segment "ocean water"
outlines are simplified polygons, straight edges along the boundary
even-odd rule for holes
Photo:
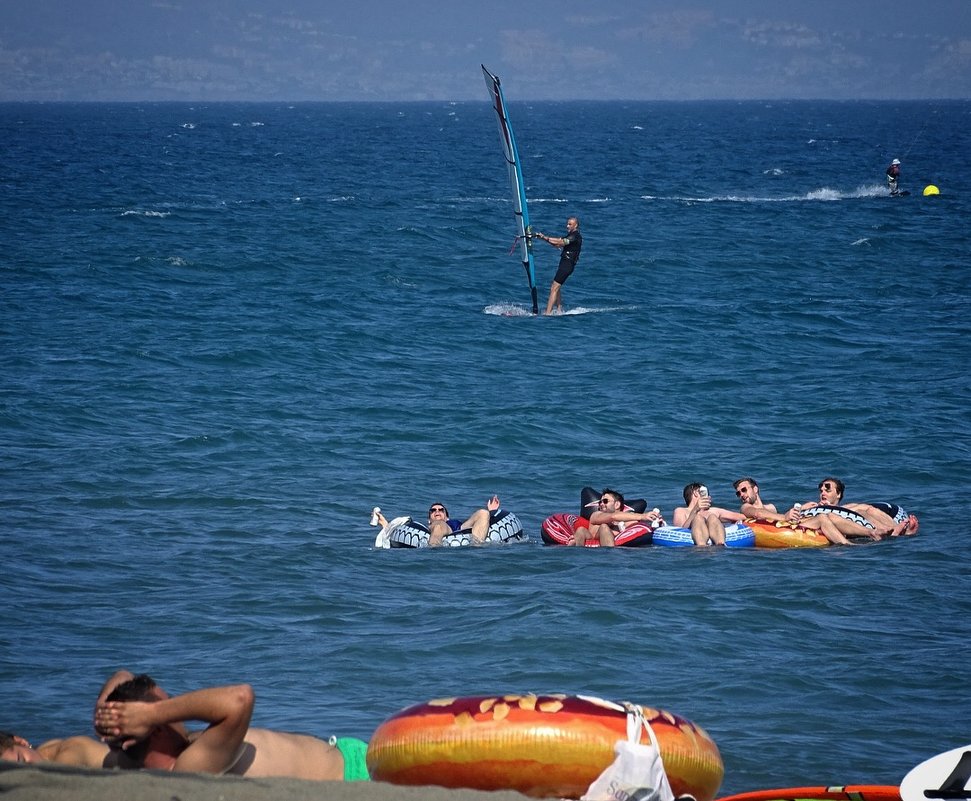
[[[578,269],[564,287],[566,315],[534,318],[517,258],[508,183],[488,103],[0,105],[0,513],[3,523],[0,587],[8,602],[0,635],[0,725],[36,740],[91,731],[91,705],[104,678],[120,666],[151,673],[171,692],[245,680],[258,692],[254,725],[367,738],[384,718],[413,703],[441,696],[534,691],[590,694],[668,709],[708,729],[726,761],[722,793],[801,784],[896,783],[920,760],[971,741],[967,657],[971,626],[971,571],[963,564],[971,527],[962,505],[971,483],[970,103],[525,103],[506,85],[535,228],[556,235],[574,213],[586,238]],[[733,506],[732,480],[753,474],[770,502],[810,500],[821,476],[842,476],[849,501],[893,500],[921,517],[920,535],[905,541],[820,551],[543,548],[538,528],[549,513],[575,510],[582,485],[611,486],[671,513],[688,481],[706,482],[718,504]],[[420,515],[437,499],[461,517],[495,492],[524,522],[532,541],[507,548],[374,551],[369,510]],[[888,198],[882,173],[892,157],[902,159],[904,198]],[[556,268],[556,251],[536,244],[541,300]]]

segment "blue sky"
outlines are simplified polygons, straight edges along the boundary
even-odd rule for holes
[[[484,100],[480,62],[502,77],[509,99],[541,99],[971,98],[971,0],[461,0],[0,0],[0,100]]]

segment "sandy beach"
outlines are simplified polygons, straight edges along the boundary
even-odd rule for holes
[[[250,779],[235,777],[220,777],[197,774],[174,774],[155,771],[121,771],[73,768],[54,765],[29,766],[0,761],[0,795],[7,801],[524,801],[527,797],[517,792],[485,792],[470,790],[453,790],[435,787],[404,787],[378,782],[317,782],[289,779]]]

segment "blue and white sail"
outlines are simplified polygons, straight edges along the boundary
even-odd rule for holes
[[[514,210],[518,228],[517,242],[530,287],[533,313],[538,314],[537,290],[532,250],[532,231],[529,220],[521,162],[512,128],[509,119],[499,78],[482,65],[482,70],[497,118],[500,139],[506,158],[512,191]]]

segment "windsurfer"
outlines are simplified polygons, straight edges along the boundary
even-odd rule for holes
[[[545,314],[550,316],[555,305],[557,313],[562,313],[561,287],[573,272],[580,255],[582,243],[582,237],[579,230],[579,219],[575,216],[571,216],[566,221],[567,234],[563,237],[550,237],[540,233],[533,234],[538,238],[544,240],[554,247],[561,248],[561,255],[556,274],[551,285]]]

